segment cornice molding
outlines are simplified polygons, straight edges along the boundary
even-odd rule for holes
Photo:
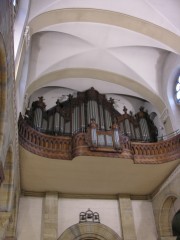
[[[65,198],[82,199],[101,199],[112,200],[116,200],[125,196],[130,196],[128,197],[132,200],[151,200],[151,196],[149,195],[139,195],[121,194],[80,194],[68,193],[64,193],[58,192],[58,197],[61,198]],[[21,192],[21,196],[30,197],[39,197],[43,198],[46,196],[46,192],[38,192],[22,190]]]

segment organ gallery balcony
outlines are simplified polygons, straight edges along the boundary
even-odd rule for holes
[[[170,139],[158,141],[158,131],[151,117],[143,107],[138,108],[141,110],[134,115],[126,109],[125,105],[122,114],[114,108],[114,101],[111,97],[109,101],[104,94],[101,94],[93,88],[91,88],[84,92],[78,92],[76,98],[69,94],[63,103],[58,99],[55,106],[47,110],[43,97],[39,97],[39,100],[32,103],[31,108],[27,110],[24,117],[20,114],[19,121],[19,142],[25,149],[35,154],[48,158],[70,160],[78,156],[95,156],[132,159],[136,163],[162,163],[178,159],[180,156],[179,146],[180,148],[180,135],[178,134]]]

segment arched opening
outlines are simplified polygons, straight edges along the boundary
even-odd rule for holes
[[[2,142],[3,132],[3,128],[4,122],[5,116],[4,118],[5,111],[6,93],[7,74],[7,67],[6,54],[4,42],[3,38],[0,32],[0,146]]]
[[[173,196],[169,196],[165,201],[162,207],[160,214],[159,223],[160,233],[161,237],[166,237],[173,236],[172,226],[171,221],[170,213],[175,201],[176,201],[177,197]]]
[[[175,215],[172,221],[172,226],[173,236],[177,236],[177,240],[179,240],[180,238],[180,209]]]
[[[86,223],[82,223],[76,224],[72,226],[65,230],[63,234],[57,239],[60,240],[102,240],[121,240],[121,239],[117,233],[113,230],[105,225],[100,223],[95,223],[90,222]]]
[[[9,147],[9,149],[7,153],[5,162],[4,167],[4,180],[0,188],[0,211],[9,211],[10,209],[13,193],[13,156],[11,147]]]
[[[175,85],[175,99],[178,104],[180,104],[180,72],[177,76],[176,82]]]

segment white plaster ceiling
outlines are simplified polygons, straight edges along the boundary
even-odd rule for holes
[[[86,0],[43,0],[43,5],[41,0],[31,0],[31,7],[29,17],[30,20],[36,16],[45,12],[54,10],[58,9],[69,8],[88,8],[101,9],[115,12],[119,12],[139,18],[158,25],[163,27],[171,31],[176,33],[180,33],[180,18],[179,14],[180,2],[177,0],[166,0],[166,5],[163,0],[133,0],[135,1],[129,0],[124,1],[114,0],[90,0],[92,1]]]

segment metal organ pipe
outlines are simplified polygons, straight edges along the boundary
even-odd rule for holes
[[[68,121],[67,123],[66,121],[64,128],[64,132],[68,134],[70,133],[70,121]]]
[[[74,109],[74,116],[73,114],[74,118],[74,135],[76,132],[76,106]]]
[[[135,130],[135,135],[137,140],[140,140],[141,138],[139,127],[136,127]]]
[[[64,117],[62,115],[60,118],[60,132],[63,133],[64,131]]]
[[[90,101],[88,101],[87,104],[87,124],[90,124],[91,115],[90,114]]]
[[[130,122],[130,126],[132,138],[135,139],[135,136],[134,127],[132,123],[133,122]]]
[[[75,122],[74,119],[74,108],[72,112],[72,117],[71,121],[72,125],[72,135],[74,132],[74,126]]]
[[[81,127],[83,133],[85,130],[85,116],[84,107],[84,103],[82,103],[81,106]]]
[[[146,119],[142,118],[140,119],[140,123],[141,131],[143,136],[143,140],[147,141],[148,140],[150,139],[150,136],[148,127]]]
[[[118,149],[120,148],[120,144],[119,133],[118,129],[114,129],[113,133],[114,135],[114,146],[117,150]]]
[[[54,123],[54,132],[57,133],[59,132],[60,124],[60,115],[57,111],[55,114]]]
[[[129,119],[125,119],[125,123],[126,133],[128,136],[131,136],[131,132],[130,127]]]
[[[50,115],[48,121],[48,131],[53,131],[53,115]]]
[[[122,122],[120,122],[120,128],[122,135],[123,135],[125,131],[124,128],[124,123]]]
[[[42,123],[42,127],[43,131],[46,131],[47,129],[47,120],[45,119],[43,119]]]
[[[40,108],[36,108],[34,112],[34,117],[33,121],[34,119],[33,123],[36,129],[37,128],[41,128],[42,126],[42,109]]]
[[[102,105],[101,103],[99,107],[100,115],[100,129],[104,130],[105,129],[104,122],[104,117]]]
[[[93,114],[96,122],[99,128],[99,117],[98,106],[97,102],[93,100],[92,103],[93,101]]]
[[[106,108],[105,110],[105,118],[106,130],[110,130],[110,128],[112,125],[112,123],[111,116],[108,110]]]
[[[79,106],[76,106],[76,132],[80,131],[79,130]]]

